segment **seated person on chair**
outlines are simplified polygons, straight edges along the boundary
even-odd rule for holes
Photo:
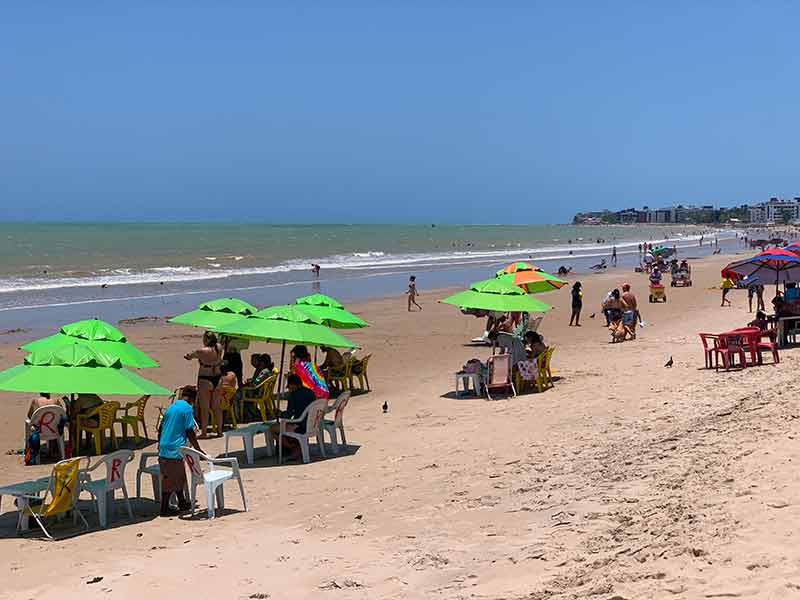
[[[224,363],[221,368],[221,377],[220,381],[222,388],[229,388],[238,389],[238,381],[237,374],[226,365]]]
[[[267,379],[274,374],[274,370],[275,368],[269,354],[254,354],[251,358],[251,364],[254,366],[255,370],[253,378],[244,383],[246,387],[257,387]]]
[[[178,397],[164,411],[158,434],[158,459],[161,481],[161,516],[172,516],[179,514],[170,508],[170,499],[172,492],[176,493],[178,499],[179,513],[191,509],[191,503],[186,493],[187,485],[184,462],[178,450],[189,443],[197,451],[203,453],[198,443],[194,429],[195,425],[193,406],[196,398],[195,388],[185,387],[180,390]]]
[[[319,365],[319,369],[326,377],[332,369],[334,371],[341,369],[344,365],[344,360],[340,352],[334,348],[325,346],[320,346],[320,350],[325,353],[325,360]]]
[[[784,296],[784,300],[788,302],[794,301],[800,299],[800,290],[795,282],[790,282],[786,284],[786,287]]]
[[[755,319],[749,322],[747,326],[754,327],[758,327],[762,331],[767,331],[770,325],[770,321],[767,318],[766,314],[762,311],[756,311]]]
[[[528,331],[525,335],[525,342],[531,353],[531,358],[534,360],[540,355],[547,350],[547,346],[544,344],[542,336],[536,332],[532,331]]]
[[[29,419],[37,409],[49,406],[57,406],[61,408],[64,408],[59,400],[53,400],[48,392],[40,392],[39,397],[33,399],[29,407],[28,414]]]
[[[288,399],[287,410],[281,411],[280,416],[283,419],[296,419],[300,417],[309,405],[316,401],[316,397],[313,391],[303,385],[302,381],[298,375],[291,373],[287,378]],[[295,460],[299,459],[300,455],[300,447],[298,442],[291,438],[283,437],[283,446],[290,451],[290,459]],[[285,425],[286,431],[302,434],[306,433],[306,422],[292,423]],[[273,425],[271,429],[272,433],[277,436],[279,433],[279,425]]]

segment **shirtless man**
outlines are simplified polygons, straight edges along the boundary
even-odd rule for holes
[[[40,396],[32,400],[29,407],[28,416],[29,419],[37,409],[48,406],[58,406],[63,408],[59,400],[52,400],[49,393],[44,392],[40,392]]]

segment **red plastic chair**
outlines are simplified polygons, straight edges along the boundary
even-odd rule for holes
[[[719,336],[717,334],[709,333],[699,333],[700,338],[703,345],[705,362],[705,366],[708,370],[714,366],[714,360],[718,355],[719,350],[718,345]]]
[[[727,372],[730,368],[736,366],[734,358],[739,356],[739,366],[744,369],[747,365],[747,361],[743,343],[743,337],[741,333],[731,332],[719,334],[718,342],[719,344],[717,351],[722,358],[723,366]],[[717,372],[719,368],[719,361],[715,366]]]
[[[773,359],[773,364],[778,364],[780,360],[777,341],[777,332],[774,328],[766,331],[761,332],[757,345],[758,363],[763,365],[763,351],[771,352]]]

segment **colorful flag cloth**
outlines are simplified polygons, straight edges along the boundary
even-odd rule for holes
[[[298,361],[294,362],[294,371],[300,378],[304,386],[312,390],[317,399],[325,399],[329,398],[329,390],[324,378],[316,365],[310,361]]]

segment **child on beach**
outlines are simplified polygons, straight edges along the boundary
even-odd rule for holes
[[[416,287],[416,277],[412,275],[409,279],[408,289],[406,293],[407,293],[408,297],[408,311],[411,312],[412,308],[412,304],[421,310],[423,308],[416,302],[416,298],[419,294],[419,293]]]
[[[722,296],[721,307],[727,306],[731,306],[731,303],[727,296],[730,291],[735,285],[730,277],[725,277],[722,281],[720,286],[722,290]]]

